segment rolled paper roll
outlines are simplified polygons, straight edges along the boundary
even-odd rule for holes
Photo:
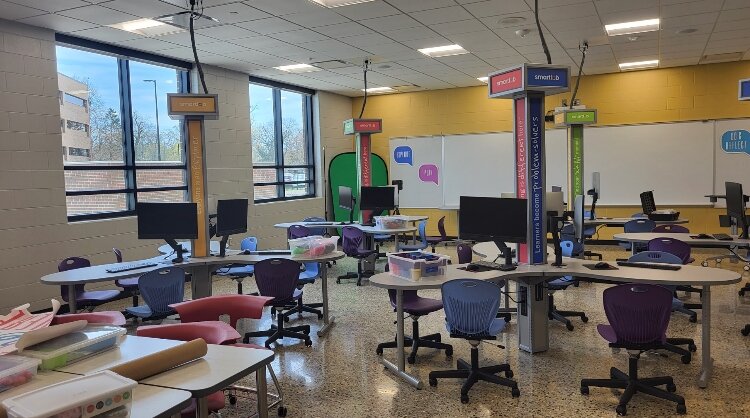
[[[207,345],[205,340],[199,338],[171,348],[113,367],[110,370],[124,377],[139,381],[166,371],[205,356],[207,352]]]

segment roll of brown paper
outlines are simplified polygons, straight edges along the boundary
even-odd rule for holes
[[[201,358],[207,354],[207,345],[205,341],[199,338],[185,343],[117,366],[110,369],[112,371],[124,377],[139,381],[166,371],[191,361]]]

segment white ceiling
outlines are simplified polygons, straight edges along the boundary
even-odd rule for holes
[[[204,0],[205,14],[218,19],[221,25],[197,30],[197,39],[200,61],[262,77],[352,96],[361,95],[362,82],[361,62],[369,56],[374,62],[368,75],[369,87],[418,85],[420,90],[482,85],[476,78],[495,70],[523,62],[546,62],[532,16],[534,0],[377,0],[356,5],[327,9],[305,0]],[[661,68],[697,64],[703,55],[740,52],[742,59],[750,59],[750,0],[539,0],[541,22],[554,64],[576,66],[580,59],[579,40],[586,39],[591,44],[584,67],[585,74],[617,72],[620,62],[660,59]],[[149,18],[185,10],[185,0],[0,0],[0,17],[129,48],[186,60],[193,60],[187,32],[151,38],[111,28],[105,25],[140,18]],[[606,24],[657,17],[662,19],[661,31],[639,34],[634,41],[625,36],[608,37],[602,27]],[[291,74],[271,68],[283,65],[327,61],[337,59],[356,64],[311,73]],[[416,49],[453,43],[462,45],[470,54],[434,59],[421,54]],[[508,25],[498,23],[502,19],[516,16],[526,18],[522,23]],[[518,37],[514,32],[524,28],[533,30],[525,38]],[[688,35],[676,33],[687,28],[696,30]]]

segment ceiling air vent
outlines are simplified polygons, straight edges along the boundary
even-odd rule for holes
[[[727,62],[732,61],[737,61],[741,59],[743,55],[743,52],[735,52],[731,53],[727,53],[715,54],[706,55],[702,56],[699,62],[700,64],[713,63]]]

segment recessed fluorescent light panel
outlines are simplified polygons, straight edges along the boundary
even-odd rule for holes
[[[478,77],[477,80],[482,81],[480,82],[487,83],[488,81],[488,77],[486,76],[482,77]]]
[[[605,25],[605,30],[609,36],[614,36],[638,33],[656,31],[660,29],[660,19],[652,19],[619,23],[613,24]]]
[[[321,69],[312,65],[306,64],[294,64],[290,65],[275,67],[273,68],[283,71],[293,73],[304,73],[317,71],[321,71]]]
[[[397,91],[390,87],[375,87],[366,89],[367,94],[368,93],[386,93],[393,92]],[[365,91],[365,88],[360,90]]]
[[[310,0],[312,2],[328,8],[332,8],[344,6],[370,2],[375,0]]]
[[[435,47],[419,49],[417,50],[421,53],[434,58],[464,54],[469,52],[460,46],[461,45],[454,44],[452,45],[447,45]]]
[[[620,70],[631,70],[651,68],[658,67],[659,63],[659,60],[648,60],[646,61],[633,62],[625,63],[620,63],[619,66]]]
[[[143,18],[145,19],[140,19],[109,25],[110,27],[145,36],[157,36],[180,32],[183,30],[179,28],[159,21]]]

